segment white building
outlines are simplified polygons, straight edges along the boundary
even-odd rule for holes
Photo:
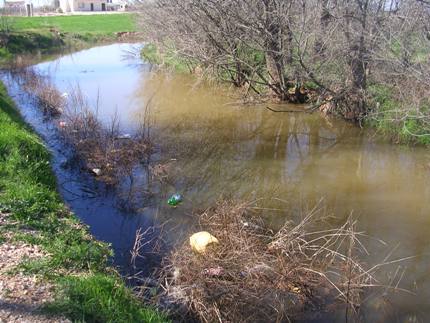
[[[126,2],[122,0],[107,0],[108,11],[125,11],[127,8],[127,2]]]
[[[82,11],[106,11],[106,0],[60,0],[60,7],[63,13],[70,13]]]
[[[85,12],[92,11],[110,11],[125,10],[126,5],[122,1],[108,0],[60,0],[60,7],[63,13]]]

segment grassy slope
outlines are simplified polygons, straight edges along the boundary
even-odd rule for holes
[[[430,146],[430,127],[429,123],[430,115],[430,107],[429,103],[423,105],[418,109],[414,109],[409,107],[406,102],[401,102],[395,99],[393,92],[397,89],[379,84],[374,84],[369,87],[369,93],[374,101],[379,103],[379,110],[374,114],[369,116],[366,120],[369,126],[376,128],[378,131],[387,137],[392,139],[393,142],[402,144]]]
[[[54,29],[60,32],[69,33],[88,33],[102,35],[111,35],[117,32],[131,32],[136,31],[135,15],[130,14],[108,14],[103,15],[60,16],[40,17],[15,17],[12,21],[12,26],[15,31],[27,31],[31,30],[36,31],[49,31],[50,29]]]
[[[0,30],[0,58],[5,63],[14,58],[14,55],[20,54],[31,53],[38,51],[42,53],[50,53],[57,52],[66,47],[73,48],[81,48],[102,41],[112,41],[118,38],[116,33],[121,32],[133,32],[137,30],[136,23],[136,16],[132,14],[111,14],[107,15],[97,15],[34,17],[9,17],[6,24],[9,30]]]
[[[74,320],[93,322],[161,322],[165,319],[153,310],[142,307],[125,286],[117,274],[108,265],[108,259],[111,253],[108,245],[95,240],[89,235],[87,230],[67,209],[62,202],[56,190],[56,181],[50,167],[50,155],[41,141],[23,121],[15,108],[4,87],[0,83],[0,211],[10,213],[11,224],[0,227],[0,238],[7,232],[12,232],[16,240],[38,245],[50,254],[50,257],[42,260],[25,261],[21,266],[24,272],[35,274],[56,283],[58,287],[58,296],[56,301],[46,307],[50,312],[63,313]],[[24,233],[30,229],[32,233]]]

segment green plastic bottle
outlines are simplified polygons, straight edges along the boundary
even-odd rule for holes
[[[176,206],[180,204],[183,200],[182,196],[179,194],[175,194],[173,195],[168,199],[167,203],[172,206]]]

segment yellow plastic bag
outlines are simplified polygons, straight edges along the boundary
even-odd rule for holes
[[[206,251],[206,247],[210,244],[215,243],[219,243],[218,239],[212,235],[208,232],[204,231],[193,234],[190,238],[190,245],[192,249],[196,252],[200,253],[204,253]]]

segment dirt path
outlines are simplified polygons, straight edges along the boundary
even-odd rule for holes
[[[44,316],[40,312],[40,306],[53,298],[53,286],[37,277],[20,273],[16,268],[25,259],[38,259],[48,257],[39,247],[19,242],[13,241],[13,233],[6,233],[6,241],[0,244],[0,323],[7,322],[38,322],[42,323],[57,322],[71,322],[57,317],[56,318]],[[0,226],[7,224],[7,215],[0,213]]]

